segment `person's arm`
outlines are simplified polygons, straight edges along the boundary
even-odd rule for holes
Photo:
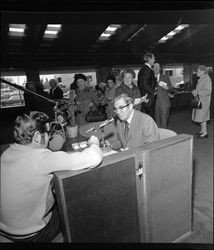
[[[51,173],[55,171],[70,170],[78,170],[86,168],[92,168],[97,166],[101,163],[103,158],[103,154],[99,146],[99,141],[96,137],[92,136],[88,141],[89,145],[90,146],[81,152],[67,153],[62,151],[54,152],[47,152],[40,160],[38,164],[38,168],[43,174],[47,174]]]
[[[137,84],[140,91],[142,97],[145,93],[146,93],[154,95],[155,94],[155,90],[152,88],[150,80],[151,80],[152,74],[151,76],[152,72],[149,68],[147,69],[143,72],[139,72],[139,77],[138,82]]]
[[[151,118],[150,120],[149,118],[147,122],[146,120],[146,127],[144,129],[144,134],[146,138],[144,142],[145,144],[155,142],[153,141],[158,141],[160,139],[158,127],[157,126],[153,119]]]
[[[204,83],[202,88],[198,90],[198,95],[201,96],[206,96],[211,94],[212,90],[212,84],[210,79],[208,78],[207,78]]]

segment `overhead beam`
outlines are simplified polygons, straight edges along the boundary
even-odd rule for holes
[[[75,12],[69,11],[65,12],[54,12],[46,11],[38,12],[29,11],[31,12],[17,11],[1,12],[1,21],[11,23],[24,23],[28,22],[37,24],[39,22],[40,24],[53,23],[69,24],[70,23],[83,24],[88,23],[86,24],[109,23],[134,24],[150,23],[148,24],[176,24],[182,21],[182,23],[195,24],[201,23],[199,24],[213,23],[214,9],[207,9],[183,10],[179,9],[173,10],[149,10],[141,11],[143,10],[131,11],[99,11]],[[183,1],[180,5],[184,5]]]
[[[177,36],[174,40],[174,41],[169,44],[168,49],[170,50],[178,46],[185,41],[189,39],[200,31],[208,27],[210,25],[208,24],[199,24],[197,25],[190,25],[190,27],[185,29],[181,34],[177,35]]]
[[[41,42],[47,25],[33,24],[28,24],[27,26],[26,35],[23,40],[22,45],[22,49],[24,53],[27,52],[32,54],[36,52]]]

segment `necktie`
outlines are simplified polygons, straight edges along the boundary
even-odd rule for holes
[[[126,121],[124,121],[124,136],[126,143],[127,141],[127,140],[129,129],[129,123]]]

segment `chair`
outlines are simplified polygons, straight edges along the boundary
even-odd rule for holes
[[[177,134],[177,133],[171,130],[162,128],[158,128],[160,137],[160,139],[170,138],[168,137],[176,136]]]

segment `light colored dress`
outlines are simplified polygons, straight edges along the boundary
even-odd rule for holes
[[[211,98],[212,86],[212,82],[208,74],[205,74],[201,76],[197,83],[196,88],[197,94],[198,94],[202,104],[202,109],[193,109],[192,114],[192,120],[195,122],[200,122],[198,123],[204,122],[210,120],[210,108]]]

